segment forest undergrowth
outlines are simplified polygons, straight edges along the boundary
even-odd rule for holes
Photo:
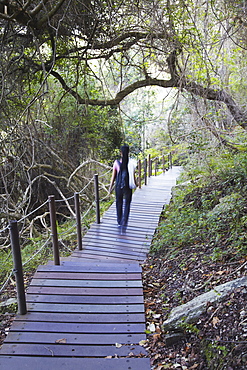
[[[212,154],[186,165],[177,185],[173,190],[172,201],[164,209],[154,238],[149,256],[143,266],[143,279],[148,339],[145,345],[150,357],[153,370],[171,369],[236,370],[247,369],[247,312],[246,308],[247,288],[237,289],[226,297],[221,303],[209,304],[204,314],[194,324],[185,324],[171,339],[162,326],[172,308],[187,302],[195,297],[212,289],[216,286],[243,276],[247,274],[247,171],[247,154],[226,152],[222,155]],[[15,305],[9,307],[1,315],[1,342],[3,341],[15,314]],[[27,286],[35,269],[34,267],[25,273]],[[9,286],[6,296],[13,297],[15,284]]]
[[[183,324],[177,334],[172,336],[161,327],[174,307],[181,305],[221,284],[247,275],[247,176],[247,153],[224,153],[224,155],[207,157],[202,161],[187,166],[178,184],[174,189],[171,203],[165,207],[157,232],[153,241],[151,253],[143,267],[145,302],[148,338],[146,345],[149,351],[154,370],[168,369],[239,370],[247,369],[247,312],[246,307],[247,287],[237,289],[219,303],[208,303],[206,310],[194,324]]]

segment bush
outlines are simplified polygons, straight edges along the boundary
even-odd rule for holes
[[[184,171],[182,177],[183,183],[176,186],[173,192],[172,202],[165,208],[155,240],[152,247],[152,251],[170,248],[181,248],[202,243],[220,249],[224,246],[226,254],[228,253],[241,256],[245,254],[247,249],[246,231],[247,227],[247,153],[242,153],[232,154],[228,153],[218,154],[212,158],[212,153],[208,153],[207,166],[203,166],[201,162],[193,167],[191,163]],[[213,258],[219,254],[215,252]]]

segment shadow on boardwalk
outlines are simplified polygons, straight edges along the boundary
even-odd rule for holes
[[[111,206],[105,214],[100,224],[93,224],[83,239],[83,251],[76,250],[69,258],[63,258],[60,266],[54,266],[51,262],[37,269],[27,293],[28,314],[24,315],[17,315],[0,351],[0,370],[34,369],[38,370],[49,369],[122,370],[150,370],[150,362],[147,352],[139,343],[146,339],[141,269],[140,265],[146,258],[164,204],[169,203],[171,195],[171,189],[175,184],[181,167],[174,167],[162,175],[149,178],[148,185],[136,190],[133,196],[128,228],[119,228],[116,223],[115,204]]]

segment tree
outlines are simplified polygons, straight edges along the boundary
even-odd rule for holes
[[[23,93],[21,86],[24,79],[32,80],[36,74],[44,87],[48,76],[52,76],[59,81],[64,90],[75,98],[77,103],[98,106],[116,106],[128,95],[137,89],[146,86],[174,87],[208,100],[221,102],[226,105],[236,122],[245,129],[247,125],[246,111],[240,105],[229,87],[222,84],[215,61],[224,61],[219,49],[227,46],[230,51],[238,42],[244,53],[245,31],[242,2],[232,2],[221,0],[213,0],[209,2],[186,0],[146,0],[124,1],[104,0],[93,1],[89,0],[31,1],[26,2],[14,1],[1,1],[0,15],[2,32],[1,37],[2,53],[5,57],[2,63],[2,84],[3,92],[2,99],[8,109],[8,99],[13,99],[13,85],[18,86],[19,94]],[[106,69],[108,60],[116,59],[119,66],[119,89],[111,92],[112,96],[104,90],[102,96],[96,98],[87,94],[86,86],[82,94],[77,90],[85,64],[93,75],[92,61],[105,60]],[[77,73],[77,81],[73,84],[60,73],[61,67],[71,62],[75,63],[73,73]],[[131,64],[135,66],[137,73],[135,81],[122,81],[123,69]],[[159,68],[159,77],[154,67]],[[162,78],[165,71],[168,78]],[[34,98],[30,96],[30,105]]]
[[[66,183],[71,173],[82,159],[78,153],[83,152],[85,157],[97,150],[106,137],[110,137],[108,149],[101,152],[102,158],[109,158],[110,146],[118,146],[121,139],[121,129],[116,110],[126,96],[143,87],[154,86],[161,88],[174,88],[194,102],[201,121],[206,122],[208,112],[222,112],[222,118],[227,108],[235,122],[246,130],[247,124],[245,99],[246,83],[244,78],[246,55],[246,37],[243,2],[216,0],[207,1],[197,0],[101,0],[43,0],[27,1],[1,0],[0,5],[0,30],[1,48],[0,71],[1,100],[0,121],[2,139],[1,148],[4,159],[1,188],[6,190],[6,210],[10,209],[15,203],[14,196],[9,207],[9,194],[15,194],[16,187],[25,193],[25,186],[33,184],[34,178],[42,179],[44,172],[48,173],[49,180],[60,179],[62,185]],[[6,179],[10,179],[11,189],[6,188]],[[218,102],[213,108],[205,102]],[[40,195],[46,186],[39,184]],[[68,143],[72,151],[63,150]],[[204,104],[206,113],[200,108]],[[13,173],[7,169],[12,165]]]

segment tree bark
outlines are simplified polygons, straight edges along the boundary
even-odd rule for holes
[[[140,88],[150,86],[158,86],[164,88],[175,88],[184,89],[190,93],[209,100],[222,102],[226,105],[232,116],[235,120],[242,128],[247,129],[247,114],[243,111],[240,108],[234,100],[228,93],[223,90],[219,90],[205,87],[194,82],[190,82],[184,78],[172,78],[168,80],[162,80],[154,78],[149,78],[142,80],[140,80],[124,88],[123,90],[119,91],[113,99],[91,99],[83,98],[74,90],[69,87],[61,76],[52,70],[51,74],[59,80],[63,88],[75,98],[79,104],[85,104],[95,106],[116,106],[128,95]]]

